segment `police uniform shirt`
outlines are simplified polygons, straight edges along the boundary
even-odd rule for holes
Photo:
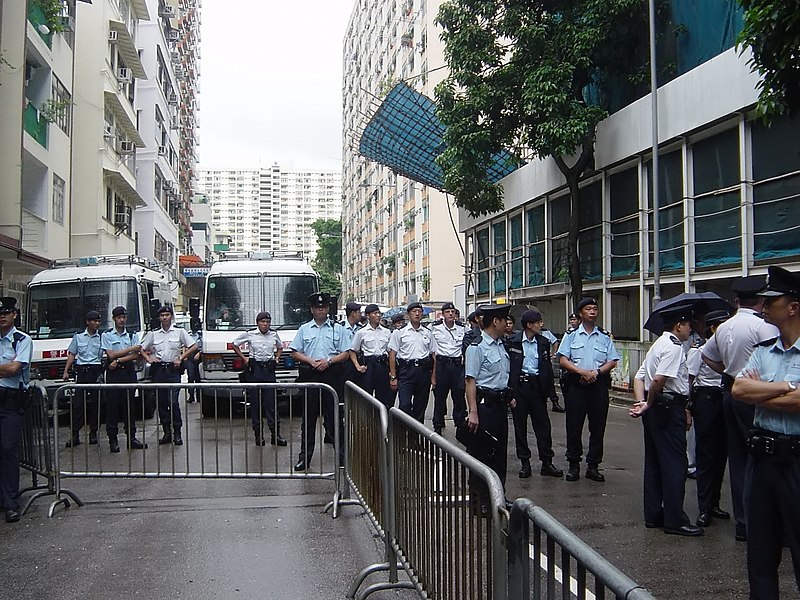
[[[74,335],[68,347],[68,352],[72,354],[76,355],[76,363],[79,365],[99,365],[101,362],[101,335],[98,331],[90,335],[88,329]]]
[[[14,334],[18,331],[13,325],[4,337],[0,337],[0,364],[9,364],[13,362],[21,362],[22,368],[17,375],[9,376],[0,378],[0,387],[14,389],[18,389],[21,383],[27,388],[26,382],[29,380],[29,372],[32,355],[32,339],[27,335],[23,334],[23,336],[16,344],[16,350],[14,347]]]
[[[549,341],[551,345],[555,344],[558,340],[558,338],[550,331],[546,329],[542,329],[540,333],[543,337]]]
[[[725,374],[734,377],[743,369],[749,357],[756,345],[779,335],[778,329],[765,321],[752,309],[743,307],[738,309],[735,315],[719,326],[715,334],[702,347],[702,355],[715,362],[723,362]]]
[[[496,340],[486,333],[482,331],[480,342],[467,347],[465,359],[465,377],[474,379],[478,387],[499,391],[507,388],[509,375],[510,363],[509,357],[501,338]]]
[[[340,325],[344,331],[343,337],[344,339],[343,343],[346,349],[350,349],[352,346],[352,341],[354,337],[355,333],[361,329],[361,325],[357,322],[351,325],[349,322],[346,321]]]
[[[664,332],[656,341],[648,352],[642,365],[635,377],[644,381],[645,390],[649,390],[653,380],[658,374],[667,378],[662,391],[688,396],[689,392],[688,373],[686,358],[681,341],[672,332]]]
[[[105,332],[101,336],[101,348],[105,351],[110,351],[119,352],[127,348],[129,348],[138,344],[138,334],[134,333],[130,333],[124,330],[121,334],[115,329]]]
[[[355,352],[361,352],[365,356],[385,356],[388,351],[388,344],[392,333],[386,328],[380,325],[374,329],[368,325],[355,331],[350,349]]]
[[[282,346],[282,342],[277,332],[270,329],[265,334],[257,329],[241,333],[232,342],[235,346],[240,346],[246,342],[249,346],[249,357],[258,362],[264,362],[274,358],[278,346]]]
[[[331,358],[344,351],[348,350],[343,334],[344,328],[327,319],[322,325],[318,325],[316,321],[312,320],[301,325],[290,347],[291,350],[301,353],[314,360]]]
[[[437,353],[442,356],[454,358],[460,358],[462,354],[462,343],[465,331],[464,327],[456,322],[452,328],[448,328],[444,320],[434,323],[431,327],[431,332],[435,340],[437,348]]]
[[[694,377],[694,384],[699,387],[721,387],[721,375],[708,366],[702,359],[702,346],[693,346],[689,351],[687,355],[687,368],[689,375]]]
[[[522,373],[529,375],[538,375],[539,360],[538,345],[535,334],[530,340],[527,336],[527,332],[523,331],[522,336],[522,344],[524,356],[522,367]]]
[[[762,381],[776,382],[781,381],[790,381],[800,385],[800,340],[796,341],[794,345],[785,349],[779,336],[772,344],[758,346],[750,357],[743,370],[753,370],[759,374]],[[792,414],[775,411],[756,405],[754,421],[755,425],[766,430],[787,435],[800,436],[800,414]],[[741,377],[742,373],[736,374]]]
[[[421,325],[415,330],[410,322],[404,327],[392,333],[388,346],[388,350],[394,350],[397,354],[397,358],[404,360],[424,359],[435,353],[437,349],[436,341],[430,330]]]
[[[155,356],[163,362],[173,362],[181,357],[181,346],[190,347],[193,345],[192,339],[184,329],[175,327],[174,323],[167,331],[162,328],[152,332],[147,333],[142,343],[142,348],[148,352],[155,351]]]
[[[588,370],[596,370],[608,361],[618,361],[620,357],[610,336],[602,331],[596,326],[589,334],[581,323],[573,332],[566,333],[559,347],[557,356],[565,356],[581,369]]]

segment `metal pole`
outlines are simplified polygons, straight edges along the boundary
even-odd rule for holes
[[[651,204],[653,211],[653,277],[654,289],[652,301],[653,305],[657,304],[661,299],[660,280],[660,243],[659,236],[660,230],[659,207],[659,172],[658,149],[659,134],[658,125],[657,71],[656,58],[656,19],[655,0],[649,0],[649,24],[651,99],[652,151],[652,170],[651,179],[652,189]]]

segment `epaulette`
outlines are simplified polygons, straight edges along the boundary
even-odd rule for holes
[[[675,336],[674,335],[670,335],[670,339],[674,345],[682,346],[682,344],[680,340]]]
[[[465,324],[465,321],[461,319],[457,319],[455,322],[456,324],[461,326],[463,327],[467,326]]]
[[[443,318],[442,320],[441,318],[436,320],[431,323],[431,326],[436,326],[440,325],[444,323]]]
[[[779,337],[775,337],[768,340],[766,340],[756,344],[754,347],[769,347],[775,344]]]
[[[469,341],[469,345],[474,346],[478,346],[482,340],[482,336],[477,336],[475,337]]]
[[[576,331],[577,329],[576,327],[570,326],[569,326],[565,332],[564,335],[570,334]]]
[[[698,340],[690,347],[693,348],[699,348],[703,346],[707,341],[707,340],[702,338]]]
[[[596,326],[598,330],[599,331],[603,334],[607,335],[609,337],[613,337],[612,333],[599,326]]]

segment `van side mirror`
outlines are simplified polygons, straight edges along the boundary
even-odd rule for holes
[[[189,303],[189,312],[190,316],[194,318],[199,319],[200,313],[200,298],[190,298]]]

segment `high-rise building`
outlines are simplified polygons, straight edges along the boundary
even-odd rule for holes
[[[309,169],[303,170],[284,170],[277,163],[269,167],[254,169],[200,169],[198,175],[198,188],[207,197],[211,207],[213,226],[218,233],[226,232],[230,240],[230,251],[284,251],[299,250],[312,260],[318,248],[315,234],[309,225],[318,219],[339,219],[341,214],[341,177],[339,172]]]
[[[424,95],[433,97],[434,89],[446,74],[442,46],[434,22],[441,0],[357,0],[344,38],[342,219],[343,229],[343,251],[347,258],[343,263],[343,296],[392,305],[414,300],[452,300],[454,286],[464,281],[463,253],[455,226],[456,211],[440,191],[393,174],[389,169],[359,156],[357,147],[359,134],[377,104],[395,82],[402,80]]]

